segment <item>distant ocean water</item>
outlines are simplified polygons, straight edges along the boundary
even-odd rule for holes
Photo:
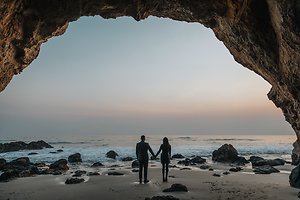
[[[70,136],[61,136],[37,138],[38,137],[28,137],[20,139],[10,138],[1,138],[0,143],[5,143],[15,141],[21,141],[28,142],[32,141],[43,140],[52,145],[55,149],[30,150],[26,150],[14,152],[1,153],[0,158],[4,158],[8,161],[21,157],[26,156],[30,158],[31,162],[40,162],[51,163],[61,158],[67,159],[69,155],[79,152],[82,156],[83,164],[87,166],[99,161],[105,163],[119,162],[121,158],[129,156],[135,158],[135,145],[140,139],[138,135],[123,135],[103,136],[99,135],[95,136],[78,136],[72,135]],[[222,145],[226,143],[231,144],[236,148],[240,155],[247,157],[254,155],[261,156],[265,158],[282,158],[287,160],[291,160],[292,144],[297,138],[293,135],[194,135],[188,136],[168,135],[169,141],[172,146],[172,155],[179,153],[185,156],[197,155],[211,159],[212,152],[217,149]],[[146,135],[146,139],[150,144],[154,152],[156,153],[161,143],[164,136],[154,135]],[[106,158],[105,155],[110,150],[114,150],[119,154],[119,158],[116,161]],[[52,152],[57,150],[62,148],[63,152],[53,154]],[[31,152],[35,152],[38,154],[32,155],[27,155]]]

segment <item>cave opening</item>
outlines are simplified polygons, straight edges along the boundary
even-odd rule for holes
[[[258,76],[236,63],[220,41],[216,39],[211,30],[206,28],[199,24],[193,24],[152,17],[137,23],[133,19],[125,17],[114,20],[105,20],[100,18],[84,17],[72,23],[64,35],[52,39],[43,45],[39,57],[20,76],[16,77],[2,94],[2,125],[3,132],[18,133],[26,134],[24,130],[29,127],[27,134],[38,134],[42,132],[49,132],[73,134],[83,132],[93,134],[103,133],[107,134],[138,133],[142,131],[153,134],[288,134],[292,134],[292,130],[284,120],[282,114],[265,95],[271,87]],[[19,126],[11,126],[11,120]]]

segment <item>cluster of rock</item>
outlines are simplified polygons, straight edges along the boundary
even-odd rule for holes
[[[249,160],[243,157],[239,156],[237,150],[230,144],[223,144],[219,149],[214,151],[212,155],[212,160],[218,162],[222,162],[234,164],[239,165],[244,165],[250,162],[251,162],[253,170],[254,173],[259,174],[266,174],[275,173],[279,172],[279,170],[273,167],[276,166],[283,165],[287,162],[284,160],[279,158],[275,159],[265,159],[261,157],[255,156],[251,156]],[[234,168],[230,169],[233,171],[240,171],[237,169],[232,169]]]
[[[61,159],[55,162],[48,167],[50,168],[42,168],[47,166],[43,163],[31,163],[28,157],[22,157],[7,163],[5,159],[0,159],[0,170],[4,172],[0,175],[0,182],[8,181],[14,178],[23,177],[27,177],[35,175],[49,174],[53,174],[55,175],[60,174],[64,171],[68,170],[69,168],[67,164],[67,160],[63,159]]]
[[[51,145],[42,140],[34,142],[36,141],[34,141],[29,143],[22,142],[22,141],[6,143],[0,143],[0,153],[16,151],[23,150],[34,150],[46,148],[54,148]]]

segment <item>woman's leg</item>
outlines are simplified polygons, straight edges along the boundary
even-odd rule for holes
[[[168,178],[169,166],[169,165],[170,164],[166,163],[166,178],[165,179],[167,183],[168,179],[167,181]]]
[[[165,163],[162,163],[162,169],[163,181],[165,181]]]

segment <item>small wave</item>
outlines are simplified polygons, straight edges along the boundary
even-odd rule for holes
[[[219,139],[215,138],[217,139],[207,139],[203,141],[259,141],[259,139],[243,139],[229,138],[217,138]]]
[[[52,145],[59,144],[89,144],[92,142],[75,142],[61,141],[58,141],[54,142],[49,142],[49,144],[54,144]]]

